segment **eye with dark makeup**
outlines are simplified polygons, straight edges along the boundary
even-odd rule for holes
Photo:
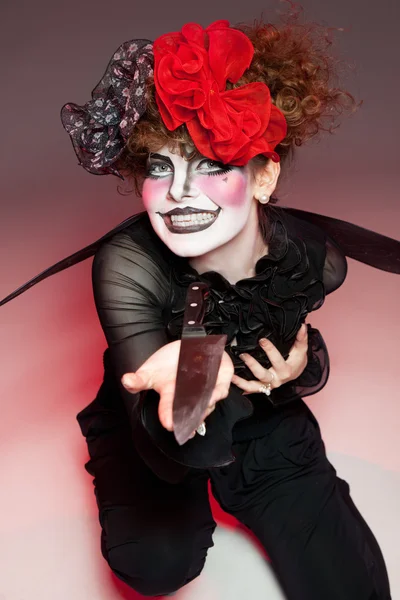
[[[145,176],[146,178],[157,179],[172,172],[174,168],[172,162],[169,158],[162,155],[152,154],[149,158],[147,164]],[[206,158],[199,162],[196,168],[196,171],[208,176],[222,175],[228,173],[234,167]],[[205,168],[201,168],[205,165]]]
[[[148,162],[146,169],[146,173],[145,174],[146,178],[158,179],[159,177],[172,172],[173,171],[173,167],[165,162],[159,161]]]
[[[155,153],[151,153],[147,159],[145,177],[147,178],[158,179],[160,174],[164,173],[168,173],[173,171],[173,164],[170,158],[161,154]],[[156,172],[156,167],[158,169]]]
[[[223,164],[223,163],[215,161],[211,159],[206,159],[201,161],[197,167],[197,171],[199,168],[204,163],[209,163],[209,168],[215,168],[215,170],[210,171],[206,170],[206,175],[210,175],[214,176],[218,175],[222,175],[232,170],[232,166]],[[211,162],[211,167],[210,165]]]

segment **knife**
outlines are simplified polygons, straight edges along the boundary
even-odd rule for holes
[[[204,317],[209,288],[204,282],[193,282],[188,289],[186,300],[174,399],[173,404],[173,425],[175,438],[179,445],[183,445],[203,421],[203,416],[207,408],[213,392],[227,339],[227,335],[207,335],[202,323]]]

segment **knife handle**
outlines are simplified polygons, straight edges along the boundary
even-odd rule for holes
[[[202,324],[205,312],[206,305],[205,301],[209,294],[209,288],[204,282],[193,282],[188,288],[185,307],[182,337],[188,338],[194,336],[203,337],[207,334]]]

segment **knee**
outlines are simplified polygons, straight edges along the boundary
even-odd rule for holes
[[[167,541],[154,540],[153,544],[141,542],[130,542],[111,548],[107,553],[106,559],[110,567],[117,577],[126,583],[137,592],[145,596],[154,596],[166,594],[177,590],[194,578],[201,572],[205,562],[205,556],[193,557],[193,552],[183,544],[177,546]]]

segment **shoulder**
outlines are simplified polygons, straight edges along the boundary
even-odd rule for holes
[[[272,218],[274,221],[279,220],[282,224],[285,230],[288,240],[296,245],[301,254],[305,253],[311,262],[318,270],[322,272],[326,257],[326,247],[327,235],[321,228],[288,212],[284,207],[278,207],[274,206],[270,208]]]
[[[304,243],[308,256],[317,268],[319,273],[321,273],[327,294],[330,293],[340,287],[346,278],[348,266],[345,252],[341,249],[322,227],[307,219],[307,214],[312,218],[318,216],[311,213],[307,213],[293,209],[279,208],[279,214],[286,227],[289,237],[299,240]],[[298,215],[294,215],[293,212],[302,213],[303,217]]]
[[[118,226],[115,233],[112,231],[107,234],[107,239],[100,245],[95,254],[95,260],[110,258],[117,255],[131,258],[138,256],[148,257],[148,259],[159,260],[162,262],[167,258],[170,251],[161,241],[155,233],[146,212],[142,212],[126,220],[125,227]]]
[[[284,225],[290,237],[296,237],[300,239],[312,241],[318,243],[322,246],[325,244],[327,236],[325,232],[321,228],[307,220],[295,215],[290,211],[293,209],[288,209],[285,207],[274,207],[271,207],[271,209],[274,219],[279,219]]]
[[[127,225],[102,243],[95,253],[92,268],[92,275],[93,283],[100,280],[120,285],[130,281],[135,282],[147,288],[162,289],[166,292],[170,277],[170,265],[169,254],[172,254],[155,233],[149,220],[147,213],[141,213],[134,218],[129,219]]]

